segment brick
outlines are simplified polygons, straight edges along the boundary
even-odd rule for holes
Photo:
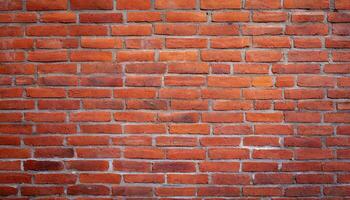
[[[336,0],[335,3],[336,10],[337,9],[342,9],[346,10],[350,9],[350,5],[349,2],[348,2],[345,0]]]
[[[245,7],[245,8],[250,9],[277,9],[281,8],[281,5],[280,0],[271,0],[273,1],[265,0],[247,0]]]
[[[112,96],[112,92],[110,90],[104,89],[96,89],[80,88],[82,89],[76,88],[78,89],[72,89],[68,91],[68,95],[69,97],[78,98],[98,98],[110,97]]]
[[[246,52],[246,61],[251,62],[277,62],[282,60],[282,52],[278,51],[259,51],[251,50]]]
[[[166,67],[164,64],[152,63],[144,63],[142,64],[127,64],[125,69],[127,73],[147,74],[161,74],[165,73],[166,69]]]
[[[243,26],[242,27],[242,31],[243,35],[255,36],[264,35],[280,35],[283,33],[283,29],[281,26],[269,25],[265,26],[257,25],[245,25]]]
[[[209,149],[209,158],[212,159],[216,160],[227,159],[245,159],[249,158],[249,151],[248,149],[232,148],[212,148],[214,149]]]
[[[113,195],[124,196],[142,196],[147,197],[152,196],[152,188],[150,187],[134,186],[130,187],[120,186],[116,186],[112,188],[112,193]]]
[[[157,146],[167,146],[171,147],[174,146],[174,147],[179,146],[196,146],[197,142],[197,141],[195,138],[183,137],[164,136],[160,136],[156,138],[156,142]]]
[[[24,54],[21,52],[4,52],[0,53],[0,61],[3,62],[19,62],[24,60]]]
[[[227,100],[218,100],[214,102],[212,106],[214,110],[222,111],[231,110],[248,110],[252,108],[252,102],[247,101],[231,100],[233,101]]]
[[[90,146],[99,145],[107,145],[109,142],[109,137],[107,136],[70,136],[67,138],[67,142],[69,145],[82,146],[87,146],[92,145]]]
[[[71,113],[70,118],[71,121],[76,122],[92,121],[99,122],[106,122],[111,120],[111,114],[108,112],[80,112],[78,113]]]
[[[229,2],[222,0],[217,1],[213,0],[201,0],[200,5],[201,5],[201,9],[240,9],[241,7],[241,2],[238,0],[229,1]]]
[[[247,12],[214,12],[212,16],[212,21],[217,22],[245,22],[249,21],[249,16],[251,15]]]
[[[324,93],[322,90],[316,89],[288,89],[290,90],[285,90],[284,94],[286,99],[322,99],[324,95]],[[307,91],[309,93],[304,93]]]
[[[89,0],[72,0],[70,1],[71,5],[71,9],[76,10],[111,10],[113,7],[113,1],[111,0],[103,0],[99,1]]]
[[[297,183],[315,184],[320,183],[333,183],[334,178],[333,175],[329,174],[299,174],[301,175],[297,175],[296,178]]]
[[[275,36],[277,37],[257,37],[253,38],[253,45],[254,47],[263,48],[289,48],[291,47],[291,43],[289,39],[290,38],[285,37],[281,37]]]
[[[59,146],[63,145],[63,138],[58,136],[36,136],[32,137],[28,137],[24,138],[24,142],[26,145],[33,146]],[[49,142],[46,142],[45,144],[45,140],[49,140]],[[43,150],[45,150],[44,148]]]
[[[28,56],[28,60],[31,61],[48,62],[65,61],[67,61],[67,52],[65,51],[31,51],[33,52],[29,52]]]
[[[122,14],[118,13],[81,13],[83,14],[79,14],[79,19],[81,23],[121,23],[123,19],[122,18]]]
[[[238,88],[245,87],[249,87],[251,82],[249,78],[238,77],[234,77],[216,76],[209,76],[208,79],[208,86],[211,87],[240,87]]]
[[[186,24],[156,24],[154,29],[154,33],[158,35],[167,35],[184,36],[188,36],[193,35],[197,33],[197,27],[196,25]]]
[[[239,146],[240,142],[240,140],[241,139],[237,138],[224,137],[218,138],[205,137],[200,139],[200,144],[204,146]]]
[[[247,188],[243,188],[243,193],[244,195],[253,196],[278,196],[282,195],[282,189],[277,187],[245,187]]]
[[[18,10],[22,9],[22,2],[19,0],[4,0],[6,1],[2,1],[0,5],[2,11],[3,9],[4,11],[6,10],[10,11],[11,10]]]
[[[159,12],[140,12],[131,12],[131,11],[127,13],[127,18],[128,22],[154,22],[161,21],[161,13]]]
[[[227,113],[213,112],[211,113],[203,113],[202,116],[202,120],[203,122],[218,123],[234,123],[243,122],[243,115],[240,113]]]
[[[17,188],[12,187],[8,186],[1,186],[0,189],[1,187],[0,194],[1,196],[5,196],[16,195],[18,192]]]
[[[272,71],[273,73],[284,74],[297,74],[301,73],[310,74],[315,74],[320,72],[320,66],[313,64],[285,64],[287,65],[281,64],[274,64],[272,67]]]
[[[328,52],[324,51],[292,51],[288,52],[288,61],[295,62],[324,62],[328,61]]]
[[[321,142],[318,138],[314,138],[298,137],[287,137],[289,138],[285,138],[284,142],[286,146],[297,147],[311,147],[320,148],[321,146]]]
[[[175,125],[171,125],[170,128],[169,132],[172,134],[209,134],[209,126],[206,124],[193,124],[195,125],[187,124],[177,124]]]
[[[79,175],[79,179],[81,183],[106,183],[119,184],[121,179],[121,176],[118,174],[109,173],[107,174],[91,174],[85,173]]]
[[[214,184],[223,185],[246,185],[250,183],[250,177],[249,175],[231,174],[213,174],[212,177],[212,181]]]
[[[295,151],[295,156],[297,160],[315,160],[330,159],[334,158],[334,156],[333,152],[329,149],[324,150],[316,149],[300,149]]]
[[[152,169],[153,172],[190,172],[194,172],[195,170],[195,165],[194,163],[186,162],[157,162],[153,164]]]
[[[229,125],[225,126],[219,125],[220,126],[215,126],[214,130],[214,134],[232,135],[235,134],[241,134],[243,135],[252,133],[252,130],[250,126],[233,125]]]
[[[140,109],[158,110],[166,110],[167,108],[167,106],[166,101],[160,100],[127,100],[126,105],[127,108],[129,109],[142,110]]]
[[[239,170],[239,163],[237,162],[220,162],[206,161],[200,163],[199,166],[200,171],[205,172],[238,172]]]
[[[316,24],[304,25],[288,25],[286,28],[286,34],[289,35],[324,35],[328,34],[328,27],[323,24],[319,24],[315,23]]]
[[[0,37],[4,37],[11,36],[11,37],[18,36],[23,36],[24,32],[24,28],[17,26],[0,26],[1,34],[0,32]]]
[[[67,74],[75,74],[77,70],[77,68],[75,64],[46,64],[44,65],[39,65],[38,68],[38,72],[42,74],[58,73]]]
[[[125,149],[124,154],[126,158],[141,159],[160,159],[165,158],[165,152],[160,149],[150,148],[130,148],[132,147]]]
[[[63,195],[64,193],[64,188],[60,186],[40,186],[42,187],[34,186],[25,186],[21,188],[21,194],[25,196],[39,196],[56,195]]]
[[[83,107],[86,109],[113,109],[118,110],[123,109],[123,102],[119,100],[115,100],[103,99],[99,100],[98,99],[94,100],[83,100]]]
[[[0,143],[2,145],[10,145],[19,146],[20,144],[20,138],[16,136],[0,136],[0,137],[2,141]]]
[[[74,186],[69,186],[67,189],[67,194],[72,195],[81,195],[85,194],[90,195],[106,195],[110,194],[110,190],[107,186],[99,185],[72,185]]]
[[[108,169],[109,165],[107,161],[97,160],[76,160],[74,161],[66,161],[65,164],[66,168],[68,169],[82,171],[105,171]]]
[[[201,35],[218,36],[227,36],[238,35],[239,33],[239,28],[237,25],[223,24],[211,24],[209,25],[201,25],[200,24],[198,33]]]
[[[279,138],[275,137],[262,137],[258,136],[260,137],[247,137],[243,139],[243,144],[246,146],[280,146],[279,142]]]
[[[126,43],[126,48],[133,49],[161,49],[162,47],[163,40],[160,38],[146,38],[142,39],[136,38],[131,38],[133,39],[128,39],[124,42]]]
[[[298,86],[307,87],[331,87],[335,85],[335,80],[333,77],[321,76],[299,76],[297,82]]]
[[[281,150],[275,149],[273,150],[254,150],[252,156],[253,158],[260,159],[278,159],[289,160],[293,158],[293,152],[289,150]]]
[[[149,25],[115,25],[117,26],[112,26],[112,35],[122,36],[131,35],[136,36],[147,35],[151,35],[152,31],[152,27]]]
[[[277,171],[278,169],[278,165],[277,163],[267,162],[244,162],[242,166],[243,171],[248,172],[262,172]],[[270,178],[269,180],[271,180]]]
[[[33,41],[32,39],[0,39],[0,49],[29,49],[33,47],[34,46]]]
[[[57,85],[58,86],[74,86],[78,85],[78,78],[74,76],[49,76],[45,77],[40,77],[38,81],[39,86],[40,85],[53,86]]]
[[[198,52],[196,51],[162,51],[160,52],[159,53],[159,61],[197,61],[198,59]]]
[[[117,2],[117,9],[124,10],[147,10],[151,8],[151,1],[149,0],[141,0],[131,1],[125,0],[121,0]]]
[[[50,13],[44,13],[41,15],[40,16],[40,20],[41,22],[52,23],[75,23],[77,18],[75,13],[71,12],[64,12],[66,13],[58,12],[54,12]]]
[[[259,173],[257,174],[255,174],[254,181],[254,183],[259,184],[289,184],[293,183],[293,176],[292,174],[280,173],[282,174],[265,173],[267,174]]]
[[[297,12],[292,14],[292,22],[300,23],[301,22],[322,22],[324,20],[324,16],[323,13],[315,12]]]
[[[167,12],[165,16],[166,21],[169,22],[205,22],[207,21],[207,17],[206,13],[202,12]]]
[[[24,168],[25,170],[42,171],[58,171],[63,170],[64,167],[62,162],[58,161],[40,161],[32,160],[28,160],[24,162]]]
[[[329,0],[315,0],[309,1],[293,0],[288,0],[284,2],[284,8],[291,9],[328,9],[329,7]]]
[[[171,105],[170,105],[172,109],[177,110],[206,110],[208,107],[208,101],[204,100],[171,100]]]
[[[249,47],[250,45],[250,39],[246,37],[217,37],[219,38],[214,38],[210,39],[210,46],[213,48],[221,49],[232,48],[240,48]]]
[[[76,133],[76,126],[73,124],[38,124],[37,127],[37,132],[40,133],[66,133],[64,134]]]
[[[149,162],[131,161],[114,161],[113,164],[114,170],[118,171],[135,172],[150,172],[151,170],[151,163]]]
[[[36,174],[35,177],[35,183],[42,184],[72,184],[76,183],[77,177],[76,175],[70,174]]]
[[[254,22],[283,22],[287,20],[287,13],[283,12],[273,11],[256,11],[254,12],[253,13],[252,18]]]
[[[112,142],[115,144],[129,146],[139,146],[137,145],[146,146],[151,146],[152,144],[152,139],[151,137],[139,136],[130,136],[126,137],[118,137],[112,138]]]
[[[333,22],[349,22],[350,20],[350,15],[346,13],[342,13],[342,12],[340,13],[332,12],[328,14],[328,21]]]
[[[73,149],[67,148],[57,148],[51,147],[53,148],[38,149],[35,151],[34,156],[40,158],[56,158],[54,157],[61,158],[70,158],[74,157],[74,153]]]
[[[167,38],[166,40],[166,44],[167,48],[202,48],[206,48],[207,46],[207,40],[205,39],[198,39],[186,38],[182,39],[176,38]]]
[[[19,183],[30,183],[31,181],[32,176],[30,174],[22,173],[0,173],[0,183],[4,184]]]
[[[241,61],[241,53],[240,51],[226,50],[205,50],[201,51],[201,58],[203,61],[216,62],[214,61],[225,62],[237,62]]]
[[[303,197],[314,196],[318,196],[320,193],[320,188],[316,186],[313,187],[311,186],[307,187],[293,187],[286,189],[285,194],[287,196],[293,197],[297,197],[301,196]]]
[[[326,187],[324,193],[327,195],[346,196],[350,195],[349,194],[348,189],[350,188],[347,186],[329,186],[331,187]]]
[[[26,2],[26,6],[27,10],[34,11],[32,10],[39,11],[56,10],[66,10],[67,8],[67,0],[57,0],[53,2],[52,2],[45,0],[38,0],[40,1],[33,0],[29,0]]]
[[[121,62],[138,61],[154,61],[154,56],[155,56],[153,51],[119,51],[116,56],[117,61]]]
[[[232,197],[239,196],[240,191],[238,187],[202,187],[198,188],[198,196],[215,196],[219,195],[225,197]]]
[[[108,27],[107,26],[99,25],[75,25],[69,27],[69,35],[72,36],[106,36],[108,31]]]
[[[208,183],[208,175],[204,174],[193,175],[189,174],[168,174],[167,177],[168,182],[174,184],[204,184]]]
[[[124,178],[125,182],[130,183],[164,183],[165,178],[164,177],[163,175],[143,174],[126,174],[128,175],[124,175]]]
[[[199,77],[181,76],[166,76],[164,80],[164,84],[166,85],[173,86],[198,86],[205,85],[205,80],[203,77]]]
[[[158,9],[194,9],[196,5],[196,1],[194,0],[185,1],[187,0],[156,0],[155,3],[155,8]]]
[[[46,26],[38,25],[34,25],[32,26],[27,26],[26,29],[26,34],[29,36],[64,36],[68,35],[68,30],[66,26],[60,25],[54,25]]]
[[[321,118],[321,115],[319,113],[313,112],[286,112],[285,115],[285,121],[290,122],[297,122],[301,123],[301,122],[305,123],[320,122]]]
[[[79,61],[83,62],[98,61],[110,61],[112,60],[112,56],[111,52],[106,52],[88,51],[74,51],[76,52],[72,52],[70,56],[71,61]]]
[[[243,90],[243,96],[247,99],[263,99],[261,100],[270,99],[281,99],[282,92],[281,90],[269,89],[262,90],[252,89],[246,89],[248,90]]]

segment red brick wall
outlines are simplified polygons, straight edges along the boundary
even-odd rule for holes
[[[0,110],[0,199],[71,200],[96,199],[100,200],[119,199],[262,199],[286,200],[293,199],[339,199],[350,196],[350,75],[350,0],[113,0],[0,0]]]

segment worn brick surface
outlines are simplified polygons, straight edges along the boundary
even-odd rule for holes
[[[350,199],[350,0],[0,0],[0,200],[174,200],[178,199],[209,200],[246,199],[251,200],[333,200]]]

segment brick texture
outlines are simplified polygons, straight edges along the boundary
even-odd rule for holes
[[[350,200],[350,0],[0,0],[0,200],[127,200],[226,200],[230,199],[265,200]]]

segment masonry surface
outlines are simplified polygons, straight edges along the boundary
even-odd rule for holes
[[[322,199],[333,200],[350,199],[350,0],[0,0],[0,198],[4,200],[171,200],[180,199],[203,200],[247,199],[252,200],[317,200]]]

